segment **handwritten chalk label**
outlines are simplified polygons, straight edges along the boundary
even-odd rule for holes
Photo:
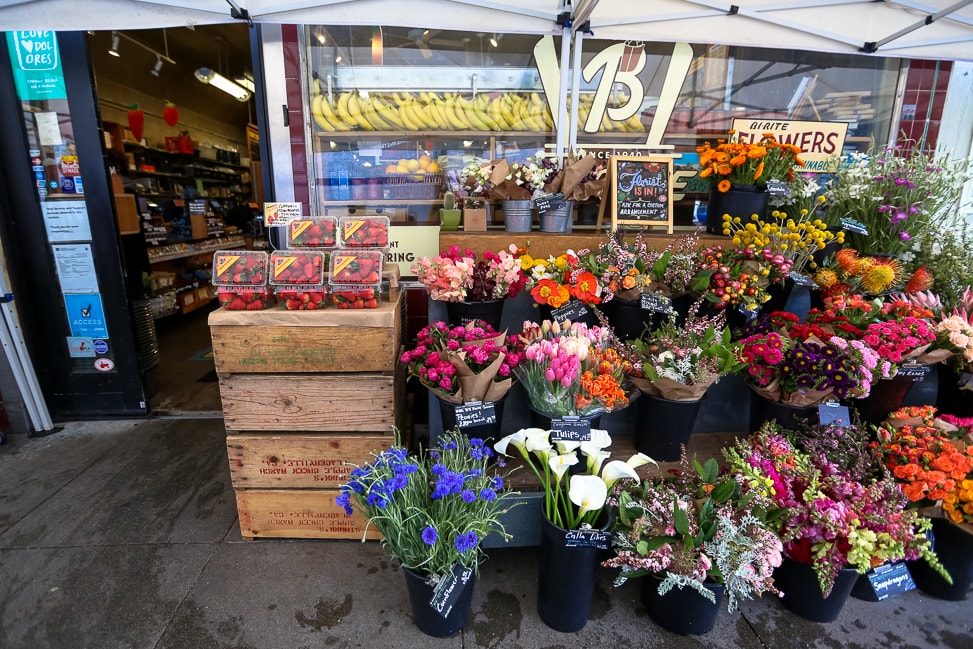
[[[816,288],[818,284],[813,279],[803,274],[794,272],[789,272],[788,277],[793,281],[795,285]]]
[[[855,220],[846,218],[842,218],[840,221],[842,229],[846,231],[855,233],[867,236],[869,233],[867,227],[863,224]]]
[[[447,617],[461,595],[464,585],[468,583],[474,573],[474,567],[464,567],[459,564],[454,564],[450,573],[446,574],[435,587],[429,606],[443,617]]]
[[[570,300],[569,302],[556,309],[551,310],[551,315],[554,320],[559,323],[569,320],[575,322],[588,315],[589,311],[583,303],[578,300]]]
[[[750,322],[757,318],[759,314],[759,309],[748,309],[743,305],[738,306],[738,310],[745,318],[746,322]]]
[[[590,420],[581,418],[576,416],[569,416],[561,418],[552,418],[550,440],[553,441],[577,441],[582,442],[590,440]]]
[[[455,413],[456,425],[461,429],[483,425],[497,423],[495,407],[493,402],[469,402],[462,405],[455,406]]]
[[[889,563],[878,567],[868,574],[868,579],[878,601],[907,592],[916,588],[904,562]]]
[[[609,532],[597,530],[590,529],[586,530],[570,530],[565,533],[565,547],[591,548],[608,549],[611,536]]]
[[[915,382],[923,382],[932,369],[931,365],[925,365],[913,362],[907,362],[900,366],[896,375],[904,377],[910,378]]]
[[[539,213],[543,213],[564,207],[566,203],[563,193],[558,192],[553,194],[543,194],[534,198],[534,203],[535,207]]]
[[[826,425],[832,423],[848,425],[851,421],[848,407],[841,405],[839,402],[833,401],[820,404],[818,407],[819,421],[821,425]]]
[[[672,310],[672,302],[670,298],[658,293],[641,293],[641,309],[653,312],[668,314]]]
[[[767,182],[766,188],[767,192],[770,196],[779,196],[786,197],[790,195],[789,187],[787,183],[780,180],[772,179]]]

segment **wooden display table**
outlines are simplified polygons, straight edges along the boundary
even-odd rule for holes
[[[209,317],[215,364],[219,380],[227,438],[227,450],[243,538],[362,538],[364,519],[357,515],[350,518],[334,502],[339,486],[346,482],[351,465],[367,463],[373,452],[393,445],[392,426],[402,427],[405,411],[404,374],[398,363],[403,324],[402,297],[396,290],[392,302],[382,302],[378,309],[293,311],[276,308],[263,311],[214,311]]]

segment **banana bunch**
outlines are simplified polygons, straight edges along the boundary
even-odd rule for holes
[[[467,98],[457,93],[407,92],[368,93],[366,97],[356,91],[341,92],[333,103],[321,91],[320,84],[316,79],[312,88],[310,109],[315,125],[324,132],[367,131],[443,131],[504,132],[511,131],[549,133],[554,130],[553,118],[546,102],[538,92],[481,94],[474,98]],[[645,130],[637,115],[620,124],[603,117],[601,131],[641,132]],[[581,98],[579,109],[579,125],[583,126],[591,106],[591,96],[587,95]]]

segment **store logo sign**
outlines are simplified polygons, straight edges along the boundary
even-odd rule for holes
[[[38,71],[55,70],[58,66],[58,52],[54,31],[22,31],[14,33],[18,65],[22,71]]]
[[[23,101],[37,101],[67,98],[59,54],[56,31],[15,31],[6,33],[9,53],[18,96]]]

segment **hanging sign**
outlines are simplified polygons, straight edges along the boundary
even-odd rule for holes
[[[611,156],[608,168],[608,184],[611,190],[603,201],[597,223],[599,230],[606,210],[611,210],[612,231],[616,230],[620,224],[644,227],[666,227],[668,235],[673,233],[673,216],[671,210],[673,194],[671,179],[673,166],[671,157],[653,156]]]
[[[55,31],[15,31],[7,33],[7,40],[13,74],[18,96],[23,101],[41,101],[67,98]]]

